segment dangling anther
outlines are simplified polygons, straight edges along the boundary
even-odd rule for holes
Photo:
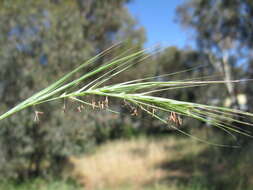
[[[170,117],[169,116],[168,120],[174,123],[179,126],[183,125],[182,124],[182,120],[180,116],[178,116],[175,112],[171,112]]]
[[[93,110],[94,110],[96,106],[96,103],[93,99],[92,102],[92,106]]]
[[[108,108],[109,107],[109,103],[107,95],[104,101],[105,107]]]
[[[77,109],[78,112],[82,112],[82,110],[81,106],[78,106]]]
[[[133,110],[133,113],[130,115],[137,116],[138,116],[138,111],[135,107]]]
[[[34,121],[37,122],[39,122],[40,121],[39,116],[40,115],[44,114],[44,112],[36,111],[35,112]]]
[[[62,108],[64,113],[66,113],[66,101],[64,97],[64,101],[63,108]]]

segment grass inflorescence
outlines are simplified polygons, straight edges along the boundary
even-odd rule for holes
[[[251,137],[249,132],[241,128],[231,125],[231,122],[252,126],[252,124],[241,120],[240,116],[253,117],[252,113],[242,111],[228,108],[201,104],[172,99],[156,96],[157,92],[199,86],[232,82],[234,83],[241,82],[241,80],[227,81],[201,81],[197,80],[173,81],[156,81],[156,77],[152,77],[140,79],[113,84],[108,84],[113,77],[115,77],[132,66],[150,56],[145,50],[140,50],[133,53],[119,55],[115,58],[76,78],[72,79],[77,73],[81,73],[83,69],[98,61],[102,57],[108,53],[113,47],[97,55],[79,66],[46,88],[35,94],[0,116],[0,120],[4,119],[20,111],[29,107],[44,103],[61,99],[70,99],[92,107],[95,108],[106,109],[113,112],[108,105],[108,98],[116,98],[131,103],[134,107],[132,115],[138,115],[138,110],[142,110],[166,124],[171,121],[179,125],[182,123],[181,117],[190,117],[210,124],[224,131],[233,136],[233,132]],[[83,100],[83,97],[91,95],[102,96],[105,100],[98,102],[94,101],[90,102]],[[188,134],[179,128],[175,127],[175,129],[188,136],[201,140]],[[42,112],[36,111],[36,121],[39,117]],[[165,119],[160,112],[164,112],[168,115]],[[95,76],[97,78],[90,81],[90,78]],[[77,109],[80,111],[82,106]]]

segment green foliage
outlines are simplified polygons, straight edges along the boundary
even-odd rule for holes
[[[13,181],[4,181],[0,182],[0,190],[7,190],[5,189],[12,190],[28,190],[26,189],[32,190],[36,190],[38,189],[43,190],[53,190],[57,189],[68,190],[77,190],[82,189],[81,187],[71,182],[65,181],[61,181],[57,180],[53,181],[46,181],[42,179],[38,178],[34,180],[30,180],[22,183],[17,183]]]

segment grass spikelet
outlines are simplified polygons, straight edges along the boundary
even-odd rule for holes
[[[162,91],[206,85],[232,83],[230,82],[237,83],[246,80],[222,81],[200,81],[196,80],[174,81],[152,81],[156,77],[152,77],[108,85],[105,84],[111,79],[129,68],[141,60],[145,59],[150,56],[144,49],[127,55],[123,54],[107,62],[101,66],[97,67],[91,71],[82,75],[78,78],[70,80],[77,72],[82,72],[82,69],[90,65],[109,52],[113,47],[92,58],[70,72],[51,85],[27,99],[0,116],[0,120],[4,119],[18,112],[31,106],[62,99],[71,99],[79,102],[79,103],[91,106],[93,109],[98,108],[114,112],[108,106],[108,98],[113,97],[129,102],[135,105],[136,107],[132,115],[136,115],[138,114],[137,110],[142,110],[154,117],[165,123],[169,121],[160,116],[158,112],[164,112],[168,115],[173,113],[175,122],[176,120],[174,113],[179,116],[187,116],[210,124],[230,134],[233,132],[252,137],[247,130],[230,125],[231,122],[252,126],[252,124],[242,121],[233,115],[237,115],[245,117],[253,117],[252,113],[242,111],[223,107],[199,104],[192,102],[188,102],[155,96],[154,93]],[[94,101],[90,103],[83,100],[80,98],[88,95],[102,96],[104,100],[98,104]],[[99,75],[95,80],[87,82],[89,78]],[[180,129],[175,129],[186,135],[191,136]]]

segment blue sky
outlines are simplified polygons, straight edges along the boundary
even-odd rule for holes
[[[190,34],[187,35],[187,31],[183,30],[178,23],[175,22],[176,14],[175,15],[176,7],[180,4],[185,0],[135,0],[131,3],[127,5],[131,14],[138,20],[141,25],[145,27],[146,31],[147,39],[145,46],[148,47],[155,45],[158,43],[164,46],[168,46],[175,45],[181,48],[191,44],[190,41]]]

